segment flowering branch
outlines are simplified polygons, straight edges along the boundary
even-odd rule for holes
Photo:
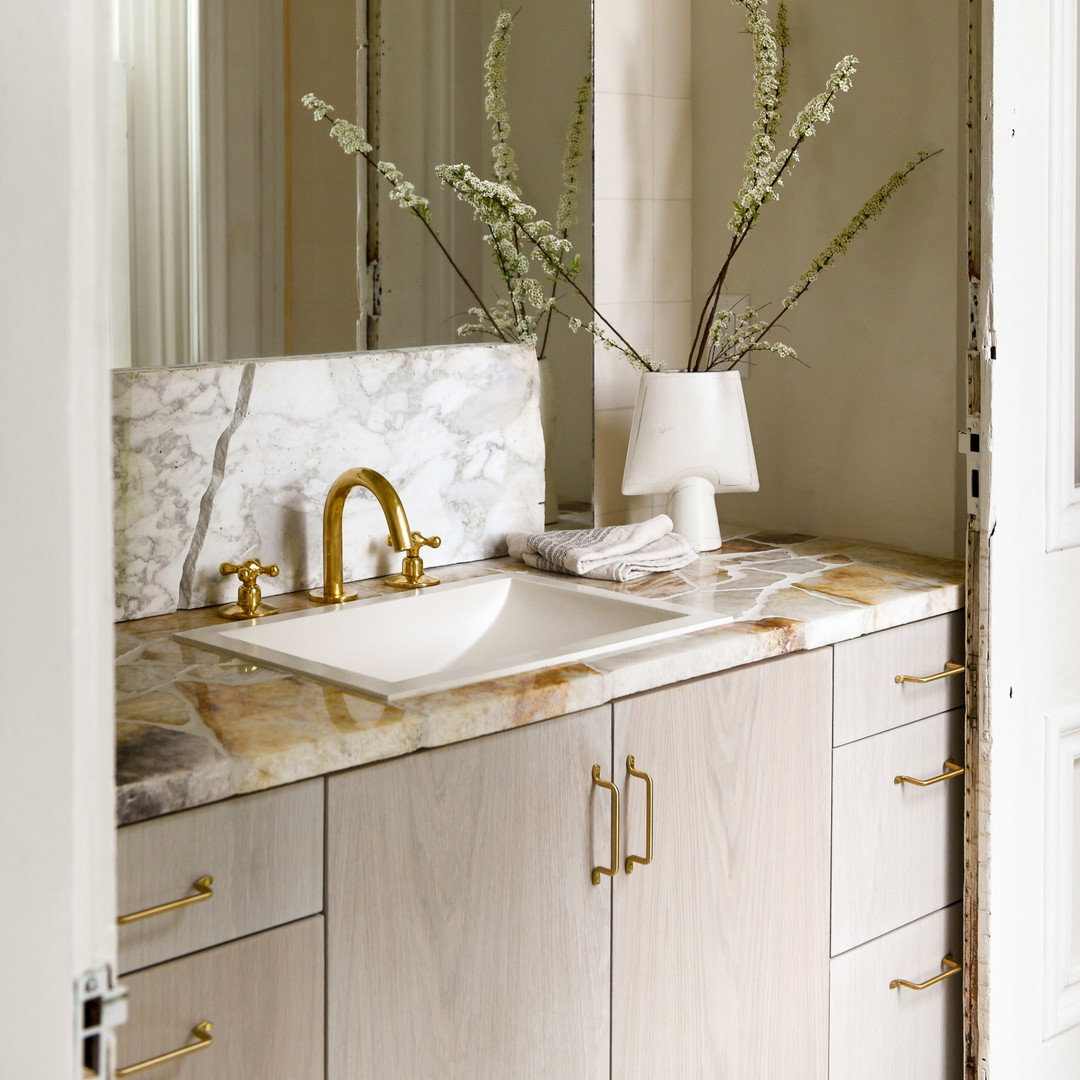
[[[847,251],[853,239],[881,214],[894,193],[905,184],[917,167],[943,151],[939,149],[931,152],[921,150],[915,158],[891,175],[860,208],[848,224],[812,262],[809,268],[789,289],[782,303],[780,312],[769,322],[754,322],[759,309],[748,307],[739,312],[719,312],[711,325],[709,333],[710,354],[706,369],[722,366],[729,370],[751,351],[764,350],[797,359],[797,352],[785,343],[764,341],[765,337],[789,309],[794,308],[808,288]]]
[[[512,22],[512,15],[503,9],[497,17],[495,29],[486,53],[484,66],[485,114],[492,124],[492,159],[495,179],[500,183],[515,186],[517,177],[516,157],[508,141],[510,126],[506,103],[505,89]]]
[[[577,223],[577,198],[579,190],[579,170],[585,154],[585,130],[591,103],[592,79],[590,49],[589,68],[579,85],[575,98],[574,107],[566,139],[562,173],[563,189],[558,208],[555,227],[557,234],[567,240],[570,228]],[[537,355],[544,356],[554,308],[549,308],[546,316],[544,332]],[[557,281],[552,279],[550,298],[556,297]],[[577,273],[577,264],[574,268],[575,278]]]
[[[482,300],[433,227],[429,200],[416,194],[415,187],[392,162],[376,160],[370,155],[374,147],[367,141],[365,130],[339,117],[332,121],[329,135],[337,141],[345,153],[359,155],[391,185],[390,198],[422,223],[491,324],[496,325]],[[326,119],[334,108],[309,92],[301,99],[304,106],[313,112],[316,122]],[[503,341],[516,340],[499,334]]]
[[[500,251],[508,264],[516,257],[513,276],[508,281],[514,303],[520,297],[541,312],[558,311],[557,299],[544,297],[539,281],[527,276],[530,258],[540,261],[549,280],[560,281],[569,286],[611,333],[610,336],[595,320],[586,327],[605,345],[621,352],[636,366],[649,370],[658,370],[647,354],[639,354],[599,312],[593,302],[576,282],[580,259],[566,260],[571,248],[570,240],[554,231],[550,222],[537,217],[535,208],[523,202],[516,191],[509,185],[480,179],[466,164],[436,166],[438,177],[465,202],[473,207],[474,215],[489,231],[484,240]],[[514,237],[522,239],[533,247],[529,256],[514,247]],[[580,329],[581,322],[567,317],[572,330]]]
[[[513,16],[505,10],[500,12],[484,60],[484,112],[491,124],[493,181],[481,181],[465,166],[438,166],[436,172],[460,197],[473,204],[475,217],[485,226],[484,237],[507,290],[495,303],[485,305],[433,228],[430,206],[392,163],[372,159],[372,147],[362,129],[339,118],[332,121],[331,134],[346,152],[361,154],[392,187],[390,199],[420,219],[476,302],[468,311],[472,320],[457,328],[460,335],[475,333],[536,346],[539,321],[544,319],[544,337],[537,354],[542,356],[554,313],[567,318],[574,332],[583,325],[557,309],[558,283],[569,284],[601,318],[575,281],[581,258],[570,256],[569,230],[576,221],[578,174],[585,152],[585,130],[591,102],[591,70],[577,89],[563,160],[563,189],[554,226],[537,216],[535,209],[522,201],[515,155],[509,141],[510,125],[506,102],[506,82]],[[648,366],[649,360],[641,357],[605,322],[611,333],[590,322],[589,330],[596,326],[598,340],[627,352],[633,362]],[[314,112],[316,120],[326,119],[332,108],[310,93],[303,98],[303,104]],[[547,297],[541,281],[530,275],[530,245],[533,259],[538,257],[552,286]]]
[[[736,199],[728,227],[733,237],[701,310],[686,366],[687,371],[709,370],[718,366],[730,369],[753,351],[767,351],[797,359],[795,350],[782,342],[768,341],[766,337],[818,276],[848,250],[851,240],[881,213],[894,191],[905,182],[915,168],[937,152],[925,152],[892,175],[791,288],[773,319],[759,319],[759,309],[748,306],[738,311],[720,309],[720,299],[733,261],[767,203],[777,201],[786,176],[798,161],[801,145],[831,120],[838,96],[850,89],[859,60],[849,55],[838,61],[821,91],[809,100],[798,113],[788,133],[789,146],[778,150],[776,144],[782,101],[788,84],[789,66],[787,55],[789,40],[786,6],[780,2],[774,27],[767,10],[768,0],[733,0],[744,9],[754,49],[754,100],[758,111],[745,165],[745,178]]]
[[[799,150],[803,142],[816,133],[816,125],[829,123],[837,94],[850,90],[858,59],[847,55],[837,63],[823,90],[803,107],[789,133],[791,144],[786,150],[776,151],[775,137],[780,125],[780,107],[789,78],[789,63],[786,54],[789,44],[786,5],[779,4],[775,29],[767,15],[767,0],[733,0],[747,11],[747,24],[754,46],[754,70],[755,102],[758,112],[745,166],[746,177],[734,204],[734,212],[728,226],[733,235],[728,251],[701,310],[687,363],[688,371],[707,370],[710,366],[712,329],[717,323],[719,302],[731,263],[759,218],[763,205],[778,200],[785,174],[799,161]]]

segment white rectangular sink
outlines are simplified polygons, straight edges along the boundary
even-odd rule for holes
[[[336,605],[177,633],[175,638],[265,665],[308,676],[391,701],[410,695],[433,692],[535,669],[577,662],[605,653],[732,621],[731,617],[659,601],[608,591],[538,574],[516,572],[476,578]]]

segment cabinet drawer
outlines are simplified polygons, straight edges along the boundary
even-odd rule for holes
[[[956,709],[837,748],[833,756],[832,954],[837,954],[960,899],[962,888],[962,824],[964,781],[963,775],[924,787],[894,781],[899,774],[923,780],[944,774],[943,762],[964,763],[963,709]]]
[[[320,1080],[323,1076],[323,917],[317,916],[141,971],[123,979],[128,991],[128,1021],[118,1032],[117,1060],[123,1068],[197,1042],[191,1031],[203,1021],[211,1021],[213,1043],[145,1074],[174,1080],[236,1080],[242,1076],[267,1080]]]
[[[946,663],[963,664],[965,657],[963,612],[948,614],[834,645],[834,667],[835,687],[833,744],[837,746],[960,706],[963,702],[964,676],[958,674],[927,683],[895,682],[898,674],[923,677],[944,671]]]
[[[197,894],[192,884],[204,876],[211,876],[213,895],[208,899],[119,926],[119,967],[123,973],[322,911],[323,861],[323,781],[316,779],[124,827],[118,833],[118,910],[126,915]]]
[[[943,972],[942,958],[948,954],[958,961],[962,955],[961,904],[956,904],[831,960],[830,1080],[838,1080],[958,1080],[962,1073],[962,976],[958,973],[922,990],[889,986],[898,977],[919,984]]]

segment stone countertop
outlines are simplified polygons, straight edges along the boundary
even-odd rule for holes
[[[215,608],[192,610],[117,624],[116,640],[117,744],[117,821],[123,824],[432,747],[453,743],[610,702],[627,695],[803,649],[811,649],[958,609],[963,603],[963,564],[850,541],[744,530],[686,568],[623,584],[588,580],[588,584],[734,615],[735,622],[569,665],[531,672],[389,703],[231,658],[172,640],[174,632],[215,622]],[[438,568],[443,581],[524,569],[523,564],[504,558]],[[303,593],[272,598],[281,612],[310,606]],[[358,584],[361,596],[375,596],[390,589],[377,579]]]

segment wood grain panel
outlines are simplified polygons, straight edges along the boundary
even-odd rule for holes
[[[829,892],[829,812],[831,657],[826,649],[786,657],[618,702],[615,707],[615,759],[626,796],[627,844],[635,853],[642,848],[644,785],[622,776],[627,753],[654,778],[654,863],[615,881],[613,923],[613,1077],[624,1080],[794,1077],[823,1080],[827,1067]]]
[[[964,677],[959,675],[928,684],[896,683],[895,676],[902,674],[923,676],[942,671],[947,661],[964,663],[963,612],[955,612],[836,644],[834,648],[836,693],[833,741],[836,746],[958,707],[963,703]]]
[[[321,911],[322,905],[323,853],[323,780],[313,779],[299,784],[257,793],[125,827],[118,832],[118,911],[126,914],[192,894],[191,884],[202,875],[213,876],[213,897],[198,904],[119,927],[119,970],[130,971]]]
[[[597,762],[610,777],[610,709],[605,707],[330,777],[328,789],[328,1074],[334,1080],[596,1080],[609,1076],[610,883],[591,885],[591,867],[609,858],[609,795],[592,787],[591,768]]]
[[[893,783],[897,774],[923,779],[939,775],[946,759],[964,763],[963,711],[956,709],[837,748],[833,755],[832,953],[837,954],[961,899],[964,777],[925,787]]]
[[[833,959],[831,969],[830,1080],[959,1080],[962,1074],[961,1019],[961,975],[956,975],[922,991],[888,987],[894,978],[920,983],[941,972],[940,960],[947,952],[959,960],[962,955],[961,911],[958,903]]]
[[[323,1006],[323,916],[314,917],[141,971],[123,979],[129,991],[129,1018],[118,1034],[117,1060],[124,1067],[196,1041],[189,1036],[193,1027],[204,1020],[212,1021],[214,1044],[189,1056],[154,1068],[144,1075],[159,1080],[321,1080],[324,1075]]]

